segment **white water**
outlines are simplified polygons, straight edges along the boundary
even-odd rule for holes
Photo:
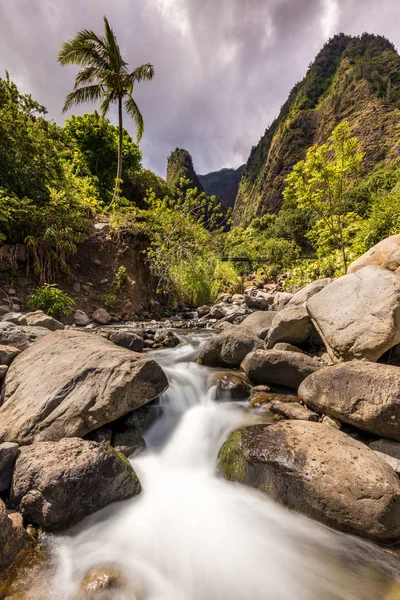
[[[154,446],[173,429],[172,435],[162,448],[151,450],[131,461],[142,482],[144,492],[137,498],[116,504],[87,519],[68,536],[56,539],[54,551],[58,560],[52,585],[51,600],[66,600],[74,598],[81,580],[89,569],[95,567],[114,566],[124,573],[131,586],[125,591],[119,590],[101,598],[116,600],[281,600],[365,600],[372,597],[361,584],[351,585],[351,576],[338,575],[338,566],[330,556],[331,549],[337,546],[336,538],[330,531],[275,504],[266,497],[246,487],[229,483],[214,475],[218,450],[230,431],[245,421],[245,413],[232,404],[214,404],[207,390],[208,370],[193,363],[201,338],[189,338],[181,347],[153,354],[168,374],[171,386],[163,399],[166,414],[153,428],[147,437],[148,443]]]

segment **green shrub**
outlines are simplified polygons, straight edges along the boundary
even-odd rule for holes
[[[60,289],[54,284],[49,284],[47,283],[36,288],[27,298],[27,304],[30,310],[41,310],[47,314],[56,317],[64,316],[69,314],[75,302],[71,297]]]
[[[243,287],[242,279],[234,267],[231,262],[226,262],[218,261],[214,269],[211,293],[212,299],[216,299],[220,294],[225,292],[233,294],[241,292]]]

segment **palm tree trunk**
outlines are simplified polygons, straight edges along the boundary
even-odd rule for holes
[[[110,206],[119,198],[120,194],[120,190],[122,174],[122,153],[123,131],[122,104],[122,99],[120,96],[118,99],[118,125],[119,129],[118,146],[118,154],[117,175],[116,182],[114,190],[113,198]]]

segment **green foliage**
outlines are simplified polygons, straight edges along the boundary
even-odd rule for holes
[[[237,272],[232,263],[226,262],[218,261],[214,269],[211,296],[214,301],[221,293],[229,293],[233,294],[242,292],[243,287],[242,278]]]
[[[184,149],[176,148],[170,155],[168,158],[167,169],[167,179],[166,177],[167,184],[171,189],[175,188],[181,188],[181,180],[185,180],[185,188],[197,189],[198,193],[203,192],[203,188],[194,169],[192,158],[189,152]]]
[[[60,289],[54,284],[49,284],[47,283],[37,288],[27,297],[27,305],[32,310],[41,310],[47,314],[56,317],[67,316],[70,312],[75,302],[71,297]]]

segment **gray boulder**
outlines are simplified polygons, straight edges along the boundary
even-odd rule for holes
[[[316,360],[306,355],[295,352],[268,350],[257,350],[246,356],[241,366],[250,380],[256,384],[275,384],[295,388],[299,386],[302,381],[312,373],[320,369],[322,365]]]
[[[400,278],[384,268],[374,266],[370,266],[340,278],[327,286],[307,301],[307,308],[332,360],[349,360],[365,358],[371,361],[376,361],[387,350],[399,343],[400,339]]]
[[[398,479],[393,469],[366,446],[332,427],[308,421],[287,421],[272,426],[258,425],[243,428],[232,433],[220,451],[218,467],[220,472],[229,480],[244,483],[265,492],[273,499],[307,516],[344,531],[348,531],[379,540],[397,540],[400,535],[400,491]]]
[[[13,346],[1,345],[0,346],[0,365],[5,365],[9,366],[14,359],[19,353],[20,355],[21,350]]]
[[[180,341],[176,334],[172,331],[167,329],[161,329],[157,330],[154,336],[155,343],[159,343],[166,347],[175,347],[179,345]]]
[[[215,386],[215,394],[214,399],[217,401],[242,401],[247,400],[250,396],[251,389],[244,377],[240,374],[225,372],[220,372],[215,375],[212,382]]]
[[[27,327],[14,324],[10,322],[0,322],[0,345],[13,346],[21,350],[28,348],[33,343],[51,333],[48,329],[41,327]]]
[[[248,308],[262,311],[267,310],[270,304],[267,299],[262,296],[258,296],[246,295],[244,297],[245,304],[246,304]]]
[[[286,292],[278,292],[274,295],[274,299],[272,307],[274,311],[279,311],[286,307],[289,302],[293,297],[293,294]]]
[[[111,322],[111,317],[109,313],[104,309],[103,308],[99,308],[92,314],[92,318],[94,322],[100,324],[105,325]]]
[[[22,316],[23,318],[23,313],[14,310],[12,311],[7,313],[3,315],[1,321],[4,322],[9,322],[15,324],[19,324],[19,321]]]
[[[57,442],[43,442],[21,448],[15,465],[10,498],[14,506],[18,507],[24,518],[39,526],[51,529],[58,529],[68,527],[112,502],[125,499],[140,493],[141,484],[130,463],[119,454],[107,443],[99,443],[70,437]]]
[[[241,327],[244,327],[251,331],[252,333],[261,339],[265,339],[276,315],[276,313],[271,311],[255,311],[244,319],[241,324]]]
[[[375,434],[395,439],[400,441],[400,368],[392,366],[364,361],[354,361],[326,367],[310,375],[301,385],[298,392],[301,399],[310,407],[320,413],[327,414],[341,421]]]
[[[143,352],[144,345],[144,341],[142,337],[131,331],[122,330],[118,330],[110,333],[108,339],[112,342],[117,345],[135,352]]]
[[[223,366],[238,367],[241,363],[247,354],[256,348],[261,348],[264,343],[249,330],[242,326],[232,326],[227,329],[216,336],[204,346],[199,355],[199,363],[209,366]]]
[[[0,498],[0,569],[8,566],[13,562],[17,555],[24,547],[27,540],[27,535],[24,529],[23,524],[22,516],[15,511],[8,511],[3,501]]]
[[[0,444],[0,492],[3,492],[9,489],[11,482],[14,464],[18,453],[18,444],[10,442],[7,442]]]
[[[294,295],[287,305],[287,308],[292,308],[298,306],[305,306],[306,303],[311,297],[319,292],[333,281],[331,278],[326,278],[324,279],[317,280],[309,284],[294,294]]]
[[[113,433],[112,444],[116,451],[117,451],[128,457],[135,455],[142,451],[146,448],[146,443],[139,429],[133,428],[128,428],[122,429],[121,429]]]
[[[90,319],[88,315],[84,311],[80,310],[76,310],[74,314],[74,320],[76,325],[79,326],[86,326],[90,324]]]
[[[38,310],[38,311],[28,313],[19,318],[19,324],[26,326],[37,326],[45,328],[51,331],[62,330],[65,328],[64,324],[52,317],[46,314],[42,311]]]
[[[27,444],[36,441],[55,441],[65,437],[82,437],[89,432],[111,422],[159,396],[168,386],[167,378],[157,363],[141,355],[115,345],[101,336],[70,329],[52,333],[34,344],[16,358],[9,369],[3,389],[3,403],[0,409],[0,441],[15,441],[21,444]]]
[[[301,344],[307,342],[312,336],[314,329],[311,319],[306,309],[301,306],[290,308],[285,308],[276,314],[268,333],[266,340],[266,348],[273,348],[276,343],[285,342],[292,344]]]

